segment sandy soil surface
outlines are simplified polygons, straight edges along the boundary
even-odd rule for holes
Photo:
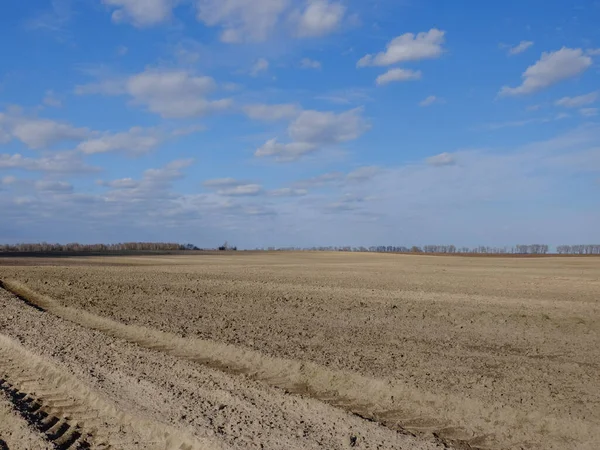
[[[4,398],[0,395],[0,449],[5,450],[6,448],[11,449],[49,450],[55,448],[43,439],[37,432],[29,427],[26,421],[18,416],[13,410],[11,404]]]
[[[166,448],[148,440],[140,441],[139,426],[132,430],[123,427],[118,418],[123,414],[133,415],[147,427],[161,425],[193,438],[189,440],[198,443],[195,449],[318,449],[344,449],[348,448],[426,450],[444,448],[428,439],[416,438],[400,434],[376,423],[370,422],[318,401],[291,395],[239,376],[232,376],[199,364],[133,345],[30,307],[5,291],[0,291],[0,332],[55,364],[104,401],[114,406],[115,413],[105,419],[107,426],[103,426],[103,440],[118,448]],[[74,385],[72,381],[66,383],[66,388],[71,391]],[[16,445],[10,449],[27,449],[31,447]],[[0,372],[5,368],[0,360]],[[168,449],[181,447],[168,445]]]
[[[202,339],[290,361],[306,361],[341,374],[354,374],[372,382],[372,392],[389,390],[390,383],[403,383],[395,402],[401,404],[403,427],[416,430],[425,423],[430,431],[456,426],[475,439],[471,445],[496,448],[597,448],[600,426],[600,258],[545,258],[535,259],[401,256],[397,255],[285,253],[281,254],[217,255],[186,257],[85,258],[0,261],[0,279],[16,279],[57,301],[129,325],[138,325],[188,339]],[[6,324],[15,334],[22,326]],[[392,448],[384,439],[382,448]]]

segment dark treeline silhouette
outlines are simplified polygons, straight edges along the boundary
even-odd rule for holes
[[[235,246],[230,246],[227,241],[222,245],[218,247],[219,252],[220,251],[237,251],[237,247]]]
[[[172,251],[201,250],[192,244],[163,243],[141,242],[132,242],[109,244],[83,244],[77,243],[57,244],[43,242],[36,243],[0,244],[0,253],[73,253],[82,252],[97,253],[124,252],[133,251],[137,252],[144,251]]]
[[[409,247],[405,246],[374,246],[366,247],[362,246],[358,247],[346,246],[327,246],[304,248],[291,247],[283,248],[270,247],[265,250],[274,251],[330,251],[353,252],[401,253],[445,254],[503,254],[526,255],[542,255],[550,253],[550,246],[543,244],[534,244],[524,245],[521,244],[509,247],[492,247],[488,246],[466,247],[459,247],[452,245],[436,245],[414,246]],[[562,245],[557,247],[557,254],[600,254],[600,245]]]

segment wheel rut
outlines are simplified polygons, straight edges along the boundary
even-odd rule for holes
[[[65,417],[61,417],[53,414],[54,409],[45,402],[40,400],[36,396],[29,393],[20,391],[5,379],[0,378],[0,390],[12,404],[16,412],[30,425],[44,435],[47,440],[53,444],[56,449],[61,450],[82,450],[91,448],[89,440],[93,439],[92,433],[84,431],[75,420]],[[9,447],[4,441],[0,441],[0,450]]]
[[[73,450],[86,449],[106,450],[111,449],[139,448],[157,450],[209,450],[223,448],[211,440],[191,437],[182,431],[155,421],[137,417],[119,409],[71,375],[29,351],[13,340],[0,333],[0,394],[7,399],[15,411],[57,449]]]

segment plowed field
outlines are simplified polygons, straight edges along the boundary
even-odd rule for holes
[[[413,449],[454,448],[597,449],[600,443],[600,258],[480,258],[357,254],[286,253],[264,254],[243,253],[219,255],[42,259],[0,259],[0,331],[6,352],[24,351],[49,370],[49,380],[42,377],[21,386],[27,368],[0,360],[0,378],[45,406],[64,426],[62,440],[89,445],[134,448],[398,448]],[[43,393],[60,388],[60,382],[79,386],[60,401]],[[51,440],[30,420],[30,439]],[[91,406],[97,409],[95,422],[77,411]],[[2,410],[11,399],[0,396]]]

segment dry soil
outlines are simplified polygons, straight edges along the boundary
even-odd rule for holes
[[[362,254],[278,253],[192,256],[44,259],[0,259],[0,278],[48,297],[40,300],[47,312],[37,311],[6,292],[0,294],[0,333],[16,338],[34,353],[50,359],[114,403],[119,410],[181,430],[212,444],[236,448],[434,448],[442,442],[478,448],[597,449],[600,432],[600,258],[471,258]]]

